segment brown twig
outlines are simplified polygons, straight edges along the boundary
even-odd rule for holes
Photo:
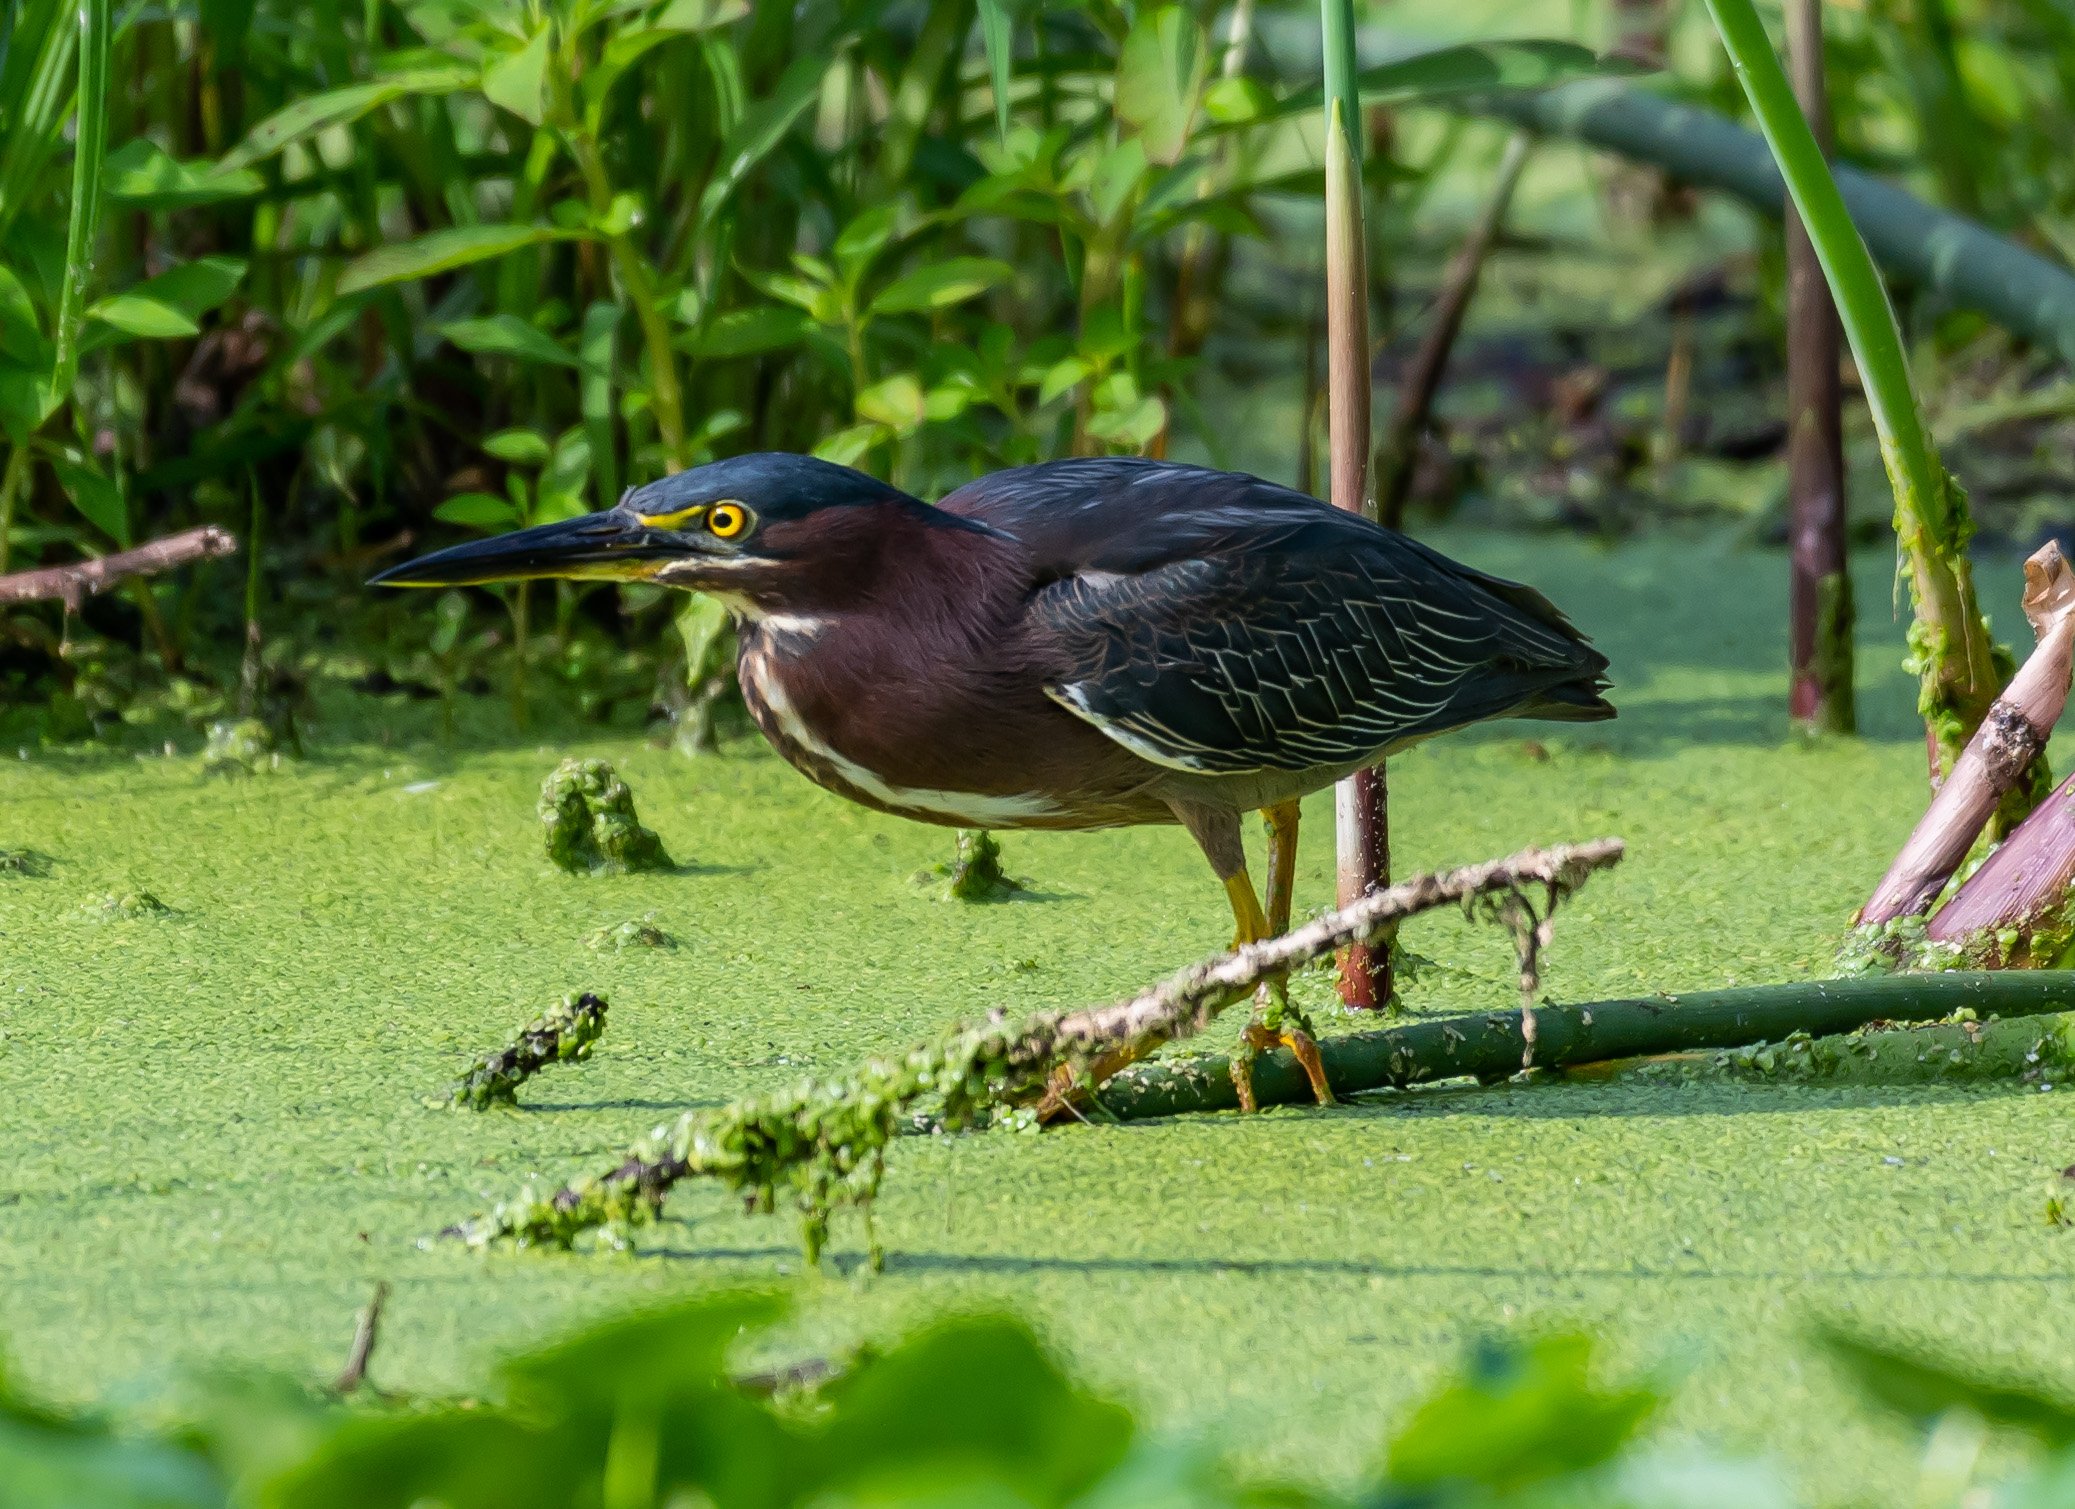
[[[1848,513],[1842,437],[1841,330],[1837,310],[1811,240],[1790,200],[1785,203],[1790,525],[1790,716],[1798,726],[1814,732],[1849,733],[1854,730],[1852,597],[1847,558]],[[1826,91],[1821,0],[1786,0],[1788,61],[1803,114],[1827,156],[1832,135]]]
[[[0,576],[0,605],[49,600],[62,600],[69,611],[76,612],[84,599],[130,578],[159,573],[197,560],[233,554],[239,546],[235,537],[217,525],[203,525],[135,548],[76,563]]]
[[[1475,293],[1488,255],[1499,234],[1529,150],[1530,136],[1523,130],[1509,139],[1486,207],[1448,267],[1426,331],[1397,388],[1392,413],[1376,461],[1378,518],[1390,528],[1401,528],[1423,434],[1469,304]]]
[[[334,1384],[334,1391],[341,1395],[351,1394],[363,1385],[372,1353],[377,1342],[380,1319],[390,1290],[387,1281],[378,1281],[368,1303],[358,1313],[355,1332],[346,1364]]]

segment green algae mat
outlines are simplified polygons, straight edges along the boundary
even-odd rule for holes
[[[195,1363],[250,1361],[329,1377],[375,1281],[394,1286],[372,1377],[395,1390],[467,1387],[493,1355],[629,1299],[800,1271],[792,1227],[692,1189],[631,1254],[469,1253],[430,1237],[532,1178],[590,1172],[675,1112],[831,1070],[997,1005],[1016,1011],[1110,999],[1224,943],[1227,911],[1201,860],[1178,830],[1004,837],[1026,900],[965,906],[915,877],[952,857],[952,835],[859,811],[812,789],[753,742],[693,761],[643,745],[636,730],[512,730],[486,701],[463,752],[444,748],[422,707],[330,698],[307,760],[247,781],[204,780],[195,759],[29,752],[0,766],[0,844],[51,855],[49,873],[0,881],[0,1339],[28,1384],[67,1399],[136,1393]],[[1912,1436],[1862,1402],[1807,1334],[1820,1317],[2067,1383],[2075,1236],[2042,1220],[2049,1178],[2075,1158],[2063,1097],[2010,1086],[1817,1087],[1609,1083],[1387,1093],[1339,1108],[903,1142],[877,1215],[886,1271],[862,1272],[860,1233],[839,1216],[830,1268],[802,1277],[797,1348],[841,1347],[951,1310],[1009,1307],[1032,1318],[1092,1381],[1138,1403],[1155,1429],[1216,1439],[1260,1468],[1347,1483],[1393,1419],[1479,1336],[1583,1328],[1604,1339],[1617,1366],[1683,1359],[1670,1431],[1775,1460],[1820,1503],[1884,1502],[1914,1477]],[[1825,971],[1837,933],[1920,811],[1922,755],[1881,558],[1862,561],[1864,740],[1807,750],[1784,741],[1784,560],[1705,540],[1618,549],[1461,535],[1445,546],[1551,591],[1613,656],[1621,721],[1580,731],[1515,724],[1421,747],[1391,767],[1400,869],[1460,863],[1555,839],[1624,836],[1631,858],[1562,912],[1544,980],[1556,1000],[1791,979]],[[545,863],[534,806],[542,776],[567,754],[612,758],[681,869],[667,874],[572,878]],[[610,1024],[590,1061],[548,1069],[507,1109],[456,1111],[444,1096],[472,1058],[572,991],[608,997]],[[1445,1013],[1514,1003],[1504,936],[1449,915],[1413,924],[1413,1010]],[[1299,909],[1330,901],[1330,804],[1309,806]],[[2015,625],[2016,561],[1983,569],[1983,597]],[[101,902],[150,892],[166,913]]]

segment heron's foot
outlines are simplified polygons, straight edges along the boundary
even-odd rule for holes
[[[1253,1085],[1253,1069],[1260,1050],[1287,1047],[1307,1077],[1317,1105],[1335,1105],[1336,1098],[1327,1079],[1316,1040],[1303,1013],[1289,1004],[1283,980],[1278,978],[1264,984],[1257,1002],[1256,1017],[1242,1032],[1239,1044],[1230,1061],[1232,1077],[1242,1112],[1254,1112],[1258,1107]]]
[[[1121,1049],[1103,1055],[1085,1067],[1069,1063],[1060,1064],[1052,1071],[1044,1091],[1033,1108],[1039,1125],[1049,1125],[1071,1119],[1087,1119],[1082,1113],[1099,1085],[1142,1056],[1135,1050]]]

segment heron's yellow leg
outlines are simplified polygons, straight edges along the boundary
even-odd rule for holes
[[[1278,936],[1288,931],[1291,922],[1295,863],[1301,809],[1296,801],[1290,801],[1262,809],[1268,833],[1269,849],[1267,872],[1267,916],[1268,936]]]
[[[1257,1110],[1252,1081],[1253,1064],[1259,1049],[1287,1046],[1305,1073],[1317,1102],[1324,1105],[1335,1103],[1314,1038],[1302,1013],[1289,1005],[1284,981],[1279,977],[1267,982],[1265,993],[1231,1060],[1231,1074],[1243,1111]],[[1237,926],[1235,948],[1277,935],[1260,903],[1244,867],[1224,882]]]

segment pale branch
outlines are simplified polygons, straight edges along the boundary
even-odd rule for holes
[[[203,525],[124,551],[71,564],[37,569],[0,576],[0,605],[49,600],[63,601],[69,611],[77,611],[83,600],[133,577],[160,573],[199,560],[235,553],[239,544],[233,535],[216,525]]]
[[[2075,573],[2051,540],[2026,561],[2023,607],[2037,637],[2036,647],[1994,703],[1856,921],[1871,928],[1924,911],[1955,872],[2001,802],[2041,752],[2067,701],[2075,665]]]
[[[836,1205],[868,1207],[880,1188],[886,1147],[925,1102],[934,1102],[945,1126],[966,1126],[986,1107],[1025,1104],[1043,1095],[1062,1065],[1086,1077],[1097,1064],[1117,1064],[1199,1031],[1228,1006],[1249,998],[1258,984],[1352,944],[1374,941],[1417,913],[1545,888],[1552,904],[1624,855],[1621,840],[1529,851],[1440,874],[1424,874],[1375,892],[1292,931],[1188,968],[1125,1002],[1077,1011],[1040,1013],[1013,1024],[1001,1013],[894,1057],[871,1059],[841,1078],[810,1081],[792,1091],[684,1115],[643,1142],[609,1170],[553,1191],[534,1189],[446,1233],[480,1245],[500,1240],[566,1246],[587,1231],[654,1220],[671,1188],[686,1178],[712,1177],[742,1195],[751,1209],[772,1211],[783,1187],[799,1212],[807,1255],[817,1257]],[[1524,942],[1523,975],[1531,975],[1536,926]]]
[[[346,1364],[333,1386],[335,1392],[341,1395],[352,1394],[365,1383],[367,1371],[377,1340],[383,1309],[390,1291],[387,1281],[378,1281],[367,1305],[358,1312],[355,1331]]]

